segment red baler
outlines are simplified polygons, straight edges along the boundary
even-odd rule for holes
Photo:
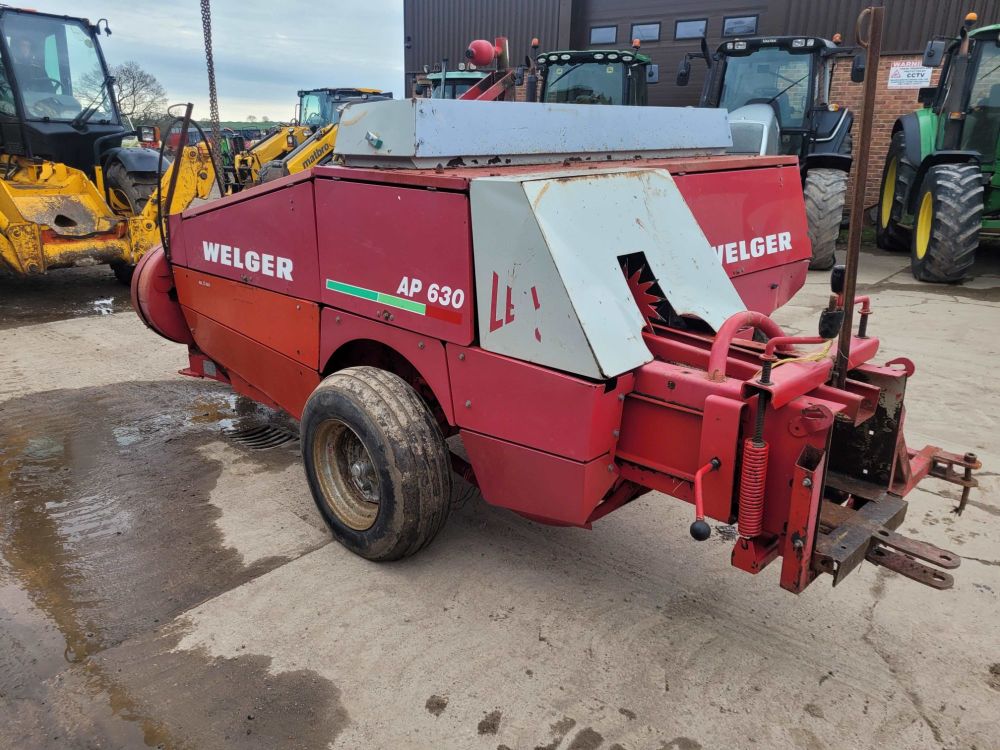
[[[755,574],[780,556],[780,586],[798,593],[824,571],[838,581],[865,559],[937,588],[949,587],[958,556],[898,534],[908,492],[928,473],[971,487],[975,457],[906,448],[903,397],[912,362],[878,362],[879,340],[869,335],[867,299],[852,344],[845,388],[834,387],[832,350],[841,301],[834,296],[815,337],[788,337],[768,316],[802,287],[810,254],[798,168],[794,157],[726,157],[728,130],[723,111],[422,100],[354,105],[342,117],[336,150],[342,166],[320,167],[173,216],[166,248],[143,258],[132,286],[135,308],[151,328],[190,347],[189,375],[222,380],[241,393],[301,418],[304,464],[318,507],[338,540],[371,560],[403,558],[430,541],[447,516],[452,466],[478,485],[487,501],[541,522],[584,527],[653,489],[693,504],[691,535],[708,537],[706,517],[737,526],[732,565]]]

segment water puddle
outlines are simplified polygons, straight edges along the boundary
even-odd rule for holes
[[[37,323],[123,312],[131,309],[129,289],[118,282],[107,265],[89,268],[59,269],[40,276],[21,278],[0,274],[0,330]]]
[[[181,612],[280,564],[281,559],[266,559],[245,567],[238,552],[225,546],[215,522],[220,511],[207,500],[222,469],[221,462],[207,457],[201,447],[218,440],[222,430],[268,416],[215,384],[183,380],[37,393],[0,404],[0,667],[9,662],[17,677],[0,678],[0,689],[14,714],[0,731],[0,745],[23,748],[46,747],[46,737],[58,735],[73,704],[107,746],[135,747],[137,736],[149,747],[182,747],[160,723],[131,698],[119,676],[103,669],[94,656],[140,633],[154,630]],[[58,711],[43,710],[75,684],[79,691]],[[36,744],[17,739],[18,728],[30,727]],[[270,462],[295,460],[293,454],[269,458]]]

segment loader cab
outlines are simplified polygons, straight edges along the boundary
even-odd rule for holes
[[[709,66],[699,106],[724,108],[732,114],[751,105],[764,105],[772,110],[778,131],[777,152],[802,157],[817,151],[841,152],[847,129],[841,125],[847,113],[829,100],[836,54],[844,52],[837,42],[816,37],[787,37],[746,38],[724,42],[711,55],[703,44],[703,53],[684,57],[678,77],[678,85],[687,85],[691,57],[703,57]]]
[[[648,102],[647,86],[656,70],[649,57],[634,50],[586,50],[545,52],[538,55],[535,60],[541,79],[541,93],[538,101],[549,103],[562,103],[645,106]]]
[[[338,123],[341,106],[349,101],[391,98],[391,93],[372,88],[319,88],[310,90],[303,90],[298,92],[299,99],[297,119],[300,125],[309,127],[315,130],[324,126]]]
[[[46,159],[78,168],[93,176],[95,140],[104,136],[126,132],[117,109],[113,86],[97,37],[100,30],[85,19],[0,7],[0,153]],[[107,147],[119,144],[105,141]]]
[[[968,60],[958,64],[959,39],[947,40],[932,40],[925,51],[924,64],[930,67],[943,67],[938,86],[920,89],[919,101],[938,115],[935,150],[953,149],[977,152],[984,167],[995,165],[1000,137],[1000,24],[979,29],[969,34],[969,49]],[[964,118],[951,118],[947,113],[954,108],[964,114]],[[947,143],[946,129],[953,128],[955,142]]]

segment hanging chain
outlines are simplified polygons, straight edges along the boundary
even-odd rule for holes
[[[211,13],[210,0],[200,0],[209,90],[210,123],[212,142],[212,157],[216,175],[221,175],[221,165],[219,161],[219,156],[221,145],[221,133],[212,46]]]

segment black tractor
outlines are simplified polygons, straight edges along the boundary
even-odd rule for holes
[[[728,109],[733,139],[732,152],[759,155],[779,154],[794,155],[799,159],[812,251],[811,269],[830,269],[835,263],[835,247],[843,217],[848,175],[851,167],[853,112],[830,101],[830,91],[836,59],[845,53],[836,36],[834,41],[816,37],[749,37],[725,42],[712,54],[703,38],[700,53],[688,53],[681,62],[676,84],[688,85],[692,58],[702,57],[709,67],[698,106]],[[851,80],[858,83],[864,79],[863,57],[856,56],[851,69]]]

